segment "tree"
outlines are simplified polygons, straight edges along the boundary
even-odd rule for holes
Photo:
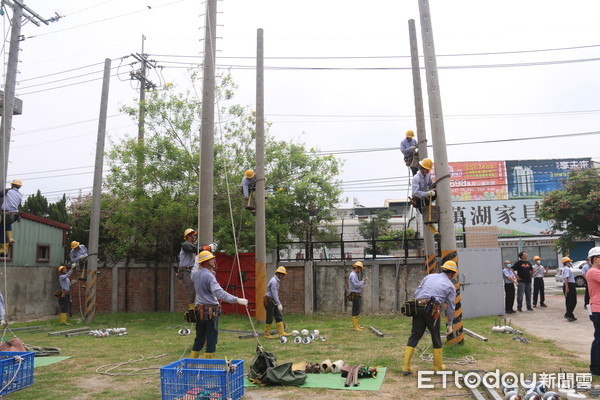
[[[63,193],[63,198],[55,203],[49,203],[47,199],[41,194],[40,190],[38,190],[35,195],[31,195],[25,200],[20,208],[21,211],[63,223],[68,223],[69,218],[67,214],[66,201],[66,197]]]
[[[104,225],[109,237],[119,237],[118,246],[106,243],[106,248],[113,256],[124,255],[136,259],[173,260],[178,253],[184,229],[197,227],[198,209],[199,139],[201,104],[193,92],[178,93],[171,84],[161,89],[152,91],[146,99],[146,122],[144,143],[128,138],[114,144],[108,155],[109,171],[105,184],[113,205]],[[329,220],[328,211],[338,203],[341,192],[337,178],[340,162],[331,156],[318,156],[315,149],[306,149],[302,144],[278,141],[267,135],[265,161],[267,196],[267,245],[273,248],[277,237],[286,238],[291,234],[301,238],[319,222]],[[244,171],[254,166],[254,128],[255,116],[245,106],[219,106],[223,122],[218,124],[215,134],[214,183],[214,236],[222,250],[232,254],[235,250],[234,236],[241,251],[252,251],[254,242],[254,217],[243,208],[243,198],[240,193],[240,183]],[[235,89],[234,84],[227,75],[219,84],[216,94],[218,104],[230,100]],[[133,118],[137,118],[137,107],[123,107]],[[192,87],[197,86],[196,77],[191,74]],[[144,164],[139,168],[136,162],[144,159]],[[141,171],[141,187],[136,179]]]
[[[557,245],[558,249],[564,254],[568,254],[576,239],[586,239],[592,236],[600,236],[600,170],[596,169],[572,171],[564,183],[564,188],[550,192],[545,197],[538,211],[538,216],[550,222],[553,233],[558,232],[562,234]]]
[[[413,229],[409,228],[405,230],[392,230],[388,220],[394,215],[390,210],[378,210],[370,219],[361,221],[358,228],[360,234],[364,239],[371,240],[376,240],[376,254],[385,255],[390,254],[392,250],[400,250],[403,246],[403,240],[408,239],[415,239],[416,233]],[[372,246],[366,246],[366,253],[374,254]],[[405,244],[411,247],[415,245],[414,241],[409,241]]]

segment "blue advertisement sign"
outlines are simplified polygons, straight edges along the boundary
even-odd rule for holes
[[[553,159],[541,160],[520,160],[506,161],[506,171],[508,187],[508,199],[529,198],[538,198],[542,197],[547,193],[559,189],[563,187],[563,181],[568,177],[570,172],[576,170],[589,169],[591,166],[591,158],[586,158]]]

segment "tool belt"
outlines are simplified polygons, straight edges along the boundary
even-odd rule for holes
[[[425,307],[424,312],[426,316],[430,316],[432,319],[436,320],[440,317],[441,307],[441,303],[433,296],[429,299],[416,299],[417,305],[420,307]]]
[[[412,317],[416,315],[417,313],[417,300],[413,299],[413,300],[406,301],[401,307],[400,310],[403,316]]]
[[[221,314],[221,305],[209,305],[199,304],[193,309],[188,309],[184,314],[184,318],[186,322],[190,323],[194,323],[198,321],[211,320]]]
[[[60,299],[60,298],[64,298],[65,296],[69,295],[70,291],[62,290],[63,289],[58,289],[54,292],[54,296]]]
[[[265,308],[269,306],[272,303],[274,303],[272,298],[265,296],[263,298],[263,304]]]
[[[347,297],[348,300],[350,301],[354,301],[357,296],[360,296],[360,293],[352,292],[348,292]]]

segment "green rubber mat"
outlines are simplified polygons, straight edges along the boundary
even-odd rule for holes
[[[307,374],[307,378],[304,384],[298,387],[305,388],[321,388],[347,390],[380,391],[387,369],[383,367],[379,368],[379,372],[376,378],[367,378],[359,379],[360,385],[355,387],[344,387],[345,378],[341,378],[341,374],[325,373],[327,374]],[[261,387],[256,385],[245,379],[245,387]]]
[[[34,360],[34,367],[46,366],[49,365],[71,358],[73,356],[49,356],[45,357],[35,357]]]

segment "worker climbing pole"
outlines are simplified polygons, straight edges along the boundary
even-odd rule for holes
[[[429,107],[432,130],[433,148],[435,163],[437,196],[440,209],[439,228],[440,226],[442,262],[453,261],[458,265],[458,271],[455,276],[455,286],[456,292],[454,321],[448,321],[447,343],[462,343],[464,339],[459,276],[460,276],[460,267],[457,256],[451,195],[443,117],[435,51],[433,38],[431,18],[428,0],[419,0],[420,19],[423,44],[427,85],[428,89]]]

